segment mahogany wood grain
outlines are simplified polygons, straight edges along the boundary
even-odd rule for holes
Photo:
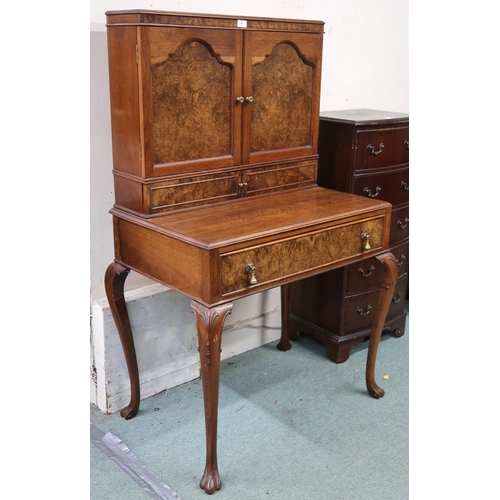
[[[402,207],[393,209],[391,221],[391,229],[390,244],[393,245],[398,243],[408,238],[409,236],[409,205],[407,205]]]
[[[361,196],[385,199],[390,196],[392,205],[400,205],[409,202],[409,168],[407,166],[399,170],[393,170],[389,172],[365,175],[357,175],[354,180],[353,193]]]
[[[371,169],[378,169],[389,166],[405,164],[409,163],[409,150],[405,145],[405,141],[409,141],[409,130],[408,126],[400,126],[392,128],[386,127],[377,130],[373,127],[368,130],[358,130],[356,139],[357,143],[356,165],[356,169],[362,170]],[[369,145],[374,149],[367,149]],[[379,145],[383,145],[382,149]]]

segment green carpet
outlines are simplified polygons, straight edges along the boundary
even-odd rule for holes
[[[409,497],[409,397],[409,331],[407,322],[405,335],[398,339],[387,333],[383,335],[377,359],[376,381],[387,393],[379,400],[372,399],[366,391],[364,375],[368,344],[364,343],[352,349],[348,362],[337,365],[327,359],[323,345],[308,336],[301,336],[289,352],[278,351],[275,342],[223,361],[221,367],[218,438],[218,463],[223,485],[221,490],[210,497],[199,488],[205,457],[205,437],[202,387],[199,379],[143,400],[138,415],[127,422],[117,414],[104,415],[93,406],[90,411],[90,421],[105,433],[113,431],[146,467],[177,493],[182,500],[192,500],[212,498],[222,500],[293,500],[297,499],[332,500],[403,500]],[[148,500],[152,497],[96,447],[90,445],[91,500]]]

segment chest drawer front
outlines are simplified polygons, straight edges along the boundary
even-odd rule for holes
[[[357,330],[368,328],[372,325],[373,317],[375,313],[379,294],[377,290],[367,293],[346,298],[345,304],[344,327],[345,331],[351,333]],[[397,281],[387,316],[389,318],[396,315],[404,310],[406,293],[408,279],[406,275],[405,277]]]
[[[146,186],[146,195],[149,200],[149,205],[151,208],[151,213],[160,213],[182,208],[193,207],[211,203],[233,199],[239,196],[238,186],[239,178],[239,173],[235,172],[227,172],[229,173],[185,177],[156,183]]]
[[[370,258],[358,263],[348,266],[347,283],[347,294],[357,294],[377,289],[380,282],[380,266],[375,258]],[[408,272],[408,260],[409,244],[407,243],[393,248],[392,247],[391,251],[395,257],[398,265],[398,278]]]
[[[397,262],[398,267],[397,272],[398,278],[408,273],[409,267],[409,243],[405,243],[405,244],[397,246],[391,249],[391,251],[395,257]]]
[[[405,169],[400,171],[371,175],[355,176],[353,193],[358,195],[387,201],[394,205],[400,205],[409,201],[409,170]]]
[[[409,127],[403,127],[401,128],[390,128],[363,130],[358,130],[356,134],[356,155],[355,170],[361,170],[379,168],[395,165],[404,164],[409,162]]]
[[[403,311],[405,306],[406,298],[406,293],[408,282],[408,277],[406,276],[403,278],[398,280],[396,284],[387,317],[393,316]]]
[[[376,309],[378,297],[378,290],[365,294],[347,298],[345,302],[344,327],[344,331],[351,333],[354,331],[367,328],[371,325]]]
[[[361,236],[365,231],[370,235],[370,247],[375,250],[382,247],[383,238],[384,216],[377,218],[342,226],[323,230],[243,250],[221,255],[222,287],[222,295],[275,281],[328,265],[332,263],[364,253],[364,243]],[[245,269],[250,262],[255,266],[255,278],[258,282],[252,286],[249,282],[251,275]]]
[[[393,210],[391,218],[390,245],[396,244],[401,241],[409,237],[409,205],[401,208]]]
[[[348,266],[347,291],[349,294],[366,292],[377,288],[380,280],[380,268],[375,258],[370,258],[358,263]]]

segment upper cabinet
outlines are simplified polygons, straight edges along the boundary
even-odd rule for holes
[[[150,214],[198,204],[196,197],[203,193],[201,203],[208,203],[212,197],[217,201],[296,186],[316,182],[317,148],[323,29],[324,22],[200,15],[144,11],[116,11],[107,13],[107,20],[113,159],[117,203],[134,211]],[[184,187],[174,195],[169,180],[173,177]],[[196,174],[196,188],[191,194],[189,187]],[[254,177],[255,168],[260,168],[258,177]],[[304,165],[295,163],[302,160],[308,162]],[[153,180],[161,183],[152,186]]]

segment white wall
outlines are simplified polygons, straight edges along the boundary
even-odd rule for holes
[[[101,350],[91,350],[91,363],[102,381],[112,373],[118,378],[126,378],[125,366],[118,346],[113,340],[117,337],[106,306],[103,279],[106,267],[113,259],[113,242],[111,217],[108,212],[114,201],[112,169],[106,41],[105,11],[137,8],[245,16],[255,16],[321,20],[325,22],[325,28],[321,104],[321,110],[368,108],[405,112],[409,112],[408,0],[306,0],[295,1],[255,0],[244,4],[230,0],[207,3],[203,0],[178,1],[112,0],[90,0],[90,186],[90,257],[91,295],[93,303],[93,329],[94,343],[101,346]],[[230,354],[235,354],[277,338],[279,321],[279,294],[276,289],[256,297],[243,299],[227,321],[229,330],[236,324],[246,325],[245,332],[232,340]],[[148,307],[132,307],[131,318],[132,324],[140,324],[147,335],[143,337],[134,333],[138,351],[143,353],[142,365],[162,364],[158,353],[169,351],[168,324],[158,325],[158,315],[144,312]],[[169,314],[184,314],[188,303],[136,273],[131,273],[126,282],[126,290],[131,291],[141,289],[154,290],[156,307],[168,308],[180,300],[182,304]],[[91,385],[91,401],[96,402],[105,411],[115,411],[126,398],[127,384],[116,390],[122,395],[113,399],[112,388],[96,385],[95,378]],[[145,377],[158,377],[142,395],[148,395],[182,381],[179,377],[160,383],[172,372],[166,359],[162,366],[163,371],[154,375],[141,371],[141,380]],[[171,318],[180,333],[192,329],[195,317],[187,315],[183,321]],[[134,294],[134,301],[150,301],[147,295],[139,291]],[[149,350],[142,343],[152,336],[157,340]],[[98,403],[99,393],[110,395],[106,403]],[[109,359],[119,359],[118,366],[108,367]],[[185,376],[190,378],[193,369],[191,364]],[[223,341],[223,348],[229,341],[227,335]],[[192,351],[185,354],[192,360]]]

